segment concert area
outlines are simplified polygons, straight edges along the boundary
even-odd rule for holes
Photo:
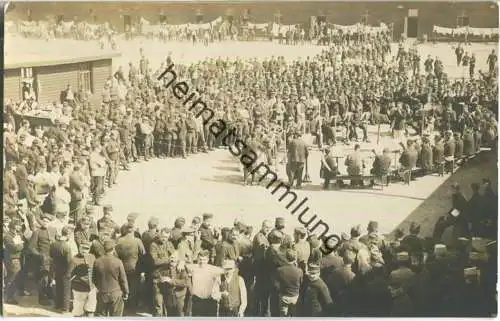
[[[18,3],[9,4],[5,20],[3,258],[4,312],[6,316],[79,317],[133,316],[284,317],[489,317],[496,316],[498,179],[497,163],[498,113],[498,6],[492,3],[343,2],[147,3]],[[176,76],[161,77],[173,63]],[[209,110],[191,106],[195,100],[204,102]],[[248,165],[241,161],[242,154],[254,160]],[[300,211],[292,211],[302,201]]]

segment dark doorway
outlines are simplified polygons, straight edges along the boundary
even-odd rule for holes
[[[123,15],[124,23],[124,30],[129,30],[129,27],[130,29],[132,23],[131,18],[131,16],[129,15]]]
[[[200,14],[200,13],[196,15],[196,23],[202,23],[203,21],[203,14]]]
[[[407,17],[407,37],[410,38],[417,38],[418,36],[418,17]]]
[[[228,22],[231,24],[233,23],[234,19],[233,15],[227,15],[226,17]]]
[[[326,16],[324,15],[318,15],[317,18],[317,22],[320,23],[325,23],[326,21]]]
[[[57,19],[56,21],[58,25],[63,22],[64,18],[64,15],[59,15],[58,14]],[[31,18],[31,15],[30,16]]]
[[[457,17],[457,26],[460,27],[465,27],[470,25],[469,18],[469,16],[466,16],[465,15]]]
[[[167,20],[166,15],[162,14],[160,15],[159,16],[159,23],[162,24],[167,23]]]

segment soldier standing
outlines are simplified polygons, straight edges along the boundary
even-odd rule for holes
[[[70,264],[71,287],[73,295],[73,307],[72,314],[77,317],[84,316],[89,317],[93,317],[96,307],[96,295],[97,295],[95,286],[92,280],[92,271],[95,260],[95,256],[89,253],[91,243],[85,241],[79,244],[79,253],[72,258]]]
[[[308,267],[308,272],[307,277],[301,290],[299,305],[299,315],[305,317],[315,317],[328,316],[333,302],[329,290],[325,283],[320,277],[320,267],[311,263]]]
[[[17,291],[24,291],[23,281],[24,283],[23,267],[22,263],[25,241],[22,232],[22,224],[20,220],[14,219],[9,222],[8,227],[9,225],[8,231],[4,231],[4,255],[5,269],[7,273],[5,280],[4,278],[5,290],[5,302],[9,304],[18,304],[15,298]]]
[[[175,253],[175,249],[169,240],[170,230],[165,228],[166,229],[162,229],[161,233],[156,235],[154,240],[151,244],[149,253],[152,275],[152,280],[153,308],[152,314],[154,317],[161,316],[166,316],[167,314],[166,297],[164,297],[165,293],[161,278],[167,275],[169,260],[172,254]]]
[[[139,274],[137,268],[137,264],[140,258],[145,252],[144,246],[141,240],[134,236],[133,227],[126,225],[121,228],[121,236],[118,240],[116,246],[116,253],[118,257],[123,263],[130,292],[130,296],[125,307],[131,311],[136,311],[138,300],[137,294],[139,293]]]
[[[201,245],[201,249],[209,251],[210,255],[210,263],[215,259],[215,246],[218,240],[218,236],[212,225],[213,218],[213,214],[209,213],[205,213],[202,217],[203,221],[199,230],[200,234]]]
[[[72,257],[77,253],[71,253],[71,250],[69,242],[70,228],[66,225],[62,230],[61,234],[56,242],[51,245],[50,254],[53,262],[55,281],[55,308],[64,313],[69,312],[70,304],[71,290],[70,273],[71,275],[70,264]]]
[[[106,254],[96,260],[93,267],[93,272],[92,279],[97,289],[97,298],[96,315],[101,317],[116,316],[122,316],[123,314],[124,303],[128,298],[129,290],[126,273],[122,261],[113,255],[115,246],[114,241],[110,240],[105,240],[103,247]]]
[[[180,265],[179,257],[178,253],[175,252],[170,255],[169,262],[164,274],[160,279],[163,290],[163,298],[165,307],[167,311],[167,316],[181,317],[185,315],[185,306],[187,291],[190,286],[187,271],[183,263]]]

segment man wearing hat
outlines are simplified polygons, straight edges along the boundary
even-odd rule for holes
[[[295,306],[298,300],[300,288],[303,281],[303,271],[297,267],[297,252],[292,249],[287,249],[285,253],[287,264],[277,268],[273,281],[274,289],[278,294],[279,316],[284,317],[291,317],[295,315]],[[271,308],[271,312],[275,310],[275,308]]]
[[[179,256],[179,260],[186,263],[193,263],[198,258],[198,254],[201,249],[200,245],[201,241],[195,238],[195,230],[190,227],[184,227],[181,231],[181,235],[182,235],[181,239],[178,244],[177,249]]]
[[[378,222],[374,221],[371,221],[368,223],[367,230],[368,233],[360,238],[360,242],[364,243],[365,245],[369,247],[372,245],[376,246],[381,252],[384,252],[386,248],[385,238],[381,235],[379,234],[378,229]]]
[[[262,224],[261,230],[254,236],[253,243],[253,269],[255,273],[254,304],[253,303],[255,310],[253,315],[264,316],[268,313],[268,301],[266,296],[268,285],[268,273],[266,263],[266,257],[265,255],[270,244],[269,243],[268,236],[273,227],[272,221],[266,219]]]
[[[56,241],[51,245],[50,254],[52,260],[55,282],[55,308],[64,313],[69,312],[70,306],[71,291],[70,272],[71,274],[70,267],[71,258],[77,253],[72,253],[69,241],[69,238],[72,234],[71,227],[67,226],[64,226]]]
[[[176,248],[182,238],[182,232],[181,232],[186,222],[184,217],[179,217],[175,219],[174,226],[171,232],[171,238],[173,243]]]
[[[115,241],[109,240],[104,241],[103,247],[106,254],[96,260],[93,267],[93,273],[92,278],[97,290],[97,297],[96,316],[102,317],[115,316],[123,316],[124,300],[128,300],[129,290],[126,273],[122,261],[114,255]]]
[[[139,213],[133,212],[127,215],[127,221],[126,225],[131,228],[135,237],[140,239],[141,238],[141,234],[139,229],[140,228],[136,227],[136,221],[139,216]]]
[[[413,303],[411,299],[408,295],[408,291],[415,278],[415,273],[409,268],[410,260],[408,252],[401,252],[396,254],[396,259],[397,269],[391,272],[388,279],[390,292],[392,297],[392,308],[390,314],[392,316],[408,316],[413,315],[414,311],[413,307]]]
[[[215,259],[215,245],[217,244],[218,236],[212,225],[213,218],[213,214],[209,213],[204,213],[202,217],[203,221],[200,228],[199,228],[201,244],[201,249],[209,251],[211,260]]]
[[[121,229],[121,237],[117,240],[116,247],[116,252],[117,256],[123,263],[127,279],[130,292],[130,296],[125,306],[133,312],[137,307],[138,299],[137,295],[139,292],[139,272],[137,269],[139,258],[143,256],[145,252],[144,246],[140,238],[136,237],[133,232],[133,228],[129,225],[124,225]]]
[[[306,317],[316,317],[329,316],[331,311],[331,307],[333,303],[329,290],[324,281],[320,277],[320,266],[313,264],[309,264],[307,276],[303,286],[298,305],[299,316]]]
[[[295,180],[297,180],[297,188],[301,188],[302,184],[304,165],[307,160],[309,153],[307,145],[305,141],[301,138],[301,134],[297,133],[294,134],[294,139],[289,143],[288,150],[288,157],[287,170],[289,182],[289,186],[293,186]]]
[[[293,247],[297,254],[297,266],[306,274],[307,266],[308,262],[311,251],[309,242],[306,241],[307,235],[307,231],[305,227],[301,226],[294,229],[294,243]]]
[[[149,254],[146,256],[151,265],[149,269],[151,276],[151,284],[146,285],[148,289],[152,289],[153,301],[152,312],[153,316],[166,316],[166,307],[164,303],[165,298],[163,296],[163,288],[160,281],[161,277],[166,270],[171,256],[176,251],[169,239],[170,235],[170,229],[164,227],[160,232],[156,234],[154,239],[150,246]],[[145,282],[148,282],[147,278]]]
[[[56,230],[48,226],[50,219],[47,215],[43,215],[39,225],[41,225],[39,229],[34,231],[28,243],[28,249],[33,255],[38,266],[36,270],[36,278],[40,281],[38,290],[39,296],[39,303],[43,305],[49,305],[52,298],[50,286],[53,280],[51,270],[51,257],[50,253],[51,245],[55,242],[56,234],[57,234]]]
[[[293,240],[292,237],[284,232],[285,228],[285,219],[282,217],[277,217],[275,220],[275,230],[279,231],[283,236],[282,243],[282,247],[285,249],[291,248],[293,244]]]
[[[91,243],[87,241],[82,241],[79,245],[78,253],[71,259],[70,265],[71,287],[73,295],[73,308],[72,312],[73,316],[78,317],[84,316],[89,317],[93,317],[96,307],[96,296],[97,294],[95,286],[92,279],[92,271],[95,260],[95,256],[89,253],[91,245]]]
[[[25,240],[22,234],[22,222],[16,218],[8,221],[8,231],[4,231],[4,257],[6,276],[4,280],[5,290],[5,302],[11,304],[17,304],[15,297],[19,291],[24,291],[24,280],[25,276],[23,272],[22,260],[24,252]]]
[[[238,233],[236,229],[222,228],[222,240],[216,245],[215,250],[216,254],[215,261],[215,266],[222,266],[222,263],[226,260],[230,260],[239,261],[240,253],[239,247],[236,241],[236,236]]]
[[[214,285],[212,293],[212,298],[218,302],[218,316],[237,317],[243,317],[247,306],[247,290],[243,278],[238,275],[238,271],[236,269],[236,263],[232,260],[225,260],[221,267],[225,270],[225,273],[218,277]]]
[[[103,217],[96,222],[97,227],[98,231],[105,230],[113,231],[111,236],[114,238],[115,234],[119,233],[119,227],[117,223],[112,219],[113,212],[113,208],[112,206],[108,204],[103,207]]]
[[[167,316],[181,317],[185,315],[185,305],[187,292],[190,285],[187,271],[183,262],[180,262],[178,253],[174,252],[169,256],[168,265],[161,272],[158,280],[163,298],[163,305]]]
[[[85,179],[83,174],[81,171],[81,166],[79,162],[74,162],[73,170],[69,176],[69,191],[71,196],[70,209],[72,220],[76,223],[79,221],[84,211],[83,204],[85,185],[84,183]]]

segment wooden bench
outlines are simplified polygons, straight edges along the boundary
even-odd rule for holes
[[[388,175],[379,176],[373,175],[341,175],[332,179],[338,189],[370,189],[376,186],[380,187],[381,190],[384,186],[388,186],[390,181]],[[347,184],[343,184],[340,186],[336,183],[340,181],[344,181],[347,180],[352,182],[352,180],[356,180],[364,184],[362,186],[358,185]],[[374,184],[371,184],[373,180]],[[366,181],[369,184],[365,184]]]

